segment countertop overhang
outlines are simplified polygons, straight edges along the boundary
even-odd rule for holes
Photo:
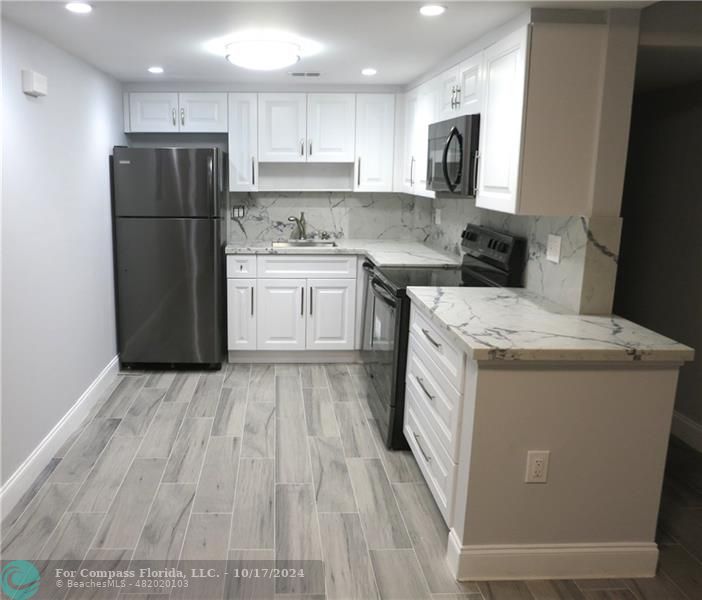
[[[438,326],[449,333],[450,337],[476,361],[583,361],[626,362],[639,361],[680,363],[693,360],[694,349],[617,316],[598,316],[571,314],[561,307],[523,289],[507,288],[463,288],[409,287],[408,294],[414,304]]]

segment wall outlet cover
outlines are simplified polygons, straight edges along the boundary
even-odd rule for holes
[[[549,234],[547,244],[547,249],[546,256],[547,260],[556,264],[560,263],[561,255],[561,236]]]
[[[550,451],[545,451],[533,450],[527,452],[527,460],[525,478],[525,483],[546,483],[548,478],[548,471]]]
[[[438,225],[441,224],[441,209],[439,208],[435,208],[434,211],[434,224]]]

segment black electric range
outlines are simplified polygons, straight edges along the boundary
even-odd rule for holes
[[[461,264],[436,267],[377,267],[368,261],[363,264],[366,275],[366,291],[364,305],[362,354],[365,367],[377,393],[370,398],[370,407],[388,449],[408,449],[403,431],[405,380],[409,326],[410,301],[406,293],[407,287],[461,287],[466,286],[479,287],[498,286],[521,287],[524,267],[526,243],[523,239],[475,225],[468,225],[462,234],[462,247],[464,254]]]

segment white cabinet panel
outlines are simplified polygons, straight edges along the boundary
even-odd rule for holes
[[[228,331],[228,350],[255,350],[257,346],[256,337],[255,292],[256,285],[256,279],[227,279]]]
[[[130,132],[179,132],[178,109],[178,93],[129,93]]]
[[[257,270],[259,277],[272,278],[355,278],[357,257],[352,255],[313,255],[309,256],[281,254],[277,255],[258,255]]]
[[[261,93],[259,97],[259,160],[263,162],[306,162],[306,93]]]
[[[483,53],[481,52],[461,63],[458,69],[458,84],[456,109],[458,115],[468,115],[481,113],[482,88],[482,73]]]
[[[256,191],[258,178],[258,101],[256,93],[230,93],[229,98],[229,138],[228,142],[229,178],[230,191]]]
[[[430,124],[438,120],[439,87],[435,79],[419,87],[417,106],[414,121],[413,149],[412,154],[416,159],[413,176],[413,194],[434,198],[435,193],[426,189],[428,149],[428,129]]]
[[[226,273],[228,278],[249,278],[256,277],[257,273],[257,259],[256,255],[243,255],[235,254],[226,256]]]
[[[392,191],[394,134],[394,116],[395,98],[393,94],[358,94],[356,98],[356,142],[355,191]]]
[[[181,132],[227,132],[227,93],[179,93],[179,104],[180,110],[179,115]]]
[[[310,93],[307,98],[307,162],[354,162],[355,100],[355,94],[321,93]]]
[[[529,28],[525,26],[485,50],[485,88],[483,117],[481,121],[479,177],[476,206],[506,212],[516,213],[518,188],[526,70],[526,57]]]
[[[306,280],[302,279],[258,279],[257,284],[256,312],[260,315],[257,321],[257,349],[262,350],[305,350],[305,331],[306,317],[304,313]]]
[[[308,296],[307,341],[306,348],[312,350],[352,350],[354,346],[355,298],[356,281],[352,279],[309,279],[307,283],[308,287]]]
[[[414,155],[416,144],[417,129],[415,125],[418,103],[418,93],[416,90],[407,94],[405,98],[404,113],[404,145],[402,175],[402,190],[408,193],[412,193],[415,185],[418,167],[416,163],[418,158]]]
[[[438,91],[439,95],[438,108],[439,112],[438,116],[438,120],[445,120],[456,116],[457,92],[459,85],[459,75],[458,68],[453,67],[438,77]]]

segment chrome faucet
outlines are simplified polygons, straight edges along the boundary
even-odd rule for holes
[[[288,221],[296,223],[297,229],[297,239],[305,240],[307,236],[306,231],[306,222],[304,212],[302,212],[299,218],[292,216],[288,217]]]

